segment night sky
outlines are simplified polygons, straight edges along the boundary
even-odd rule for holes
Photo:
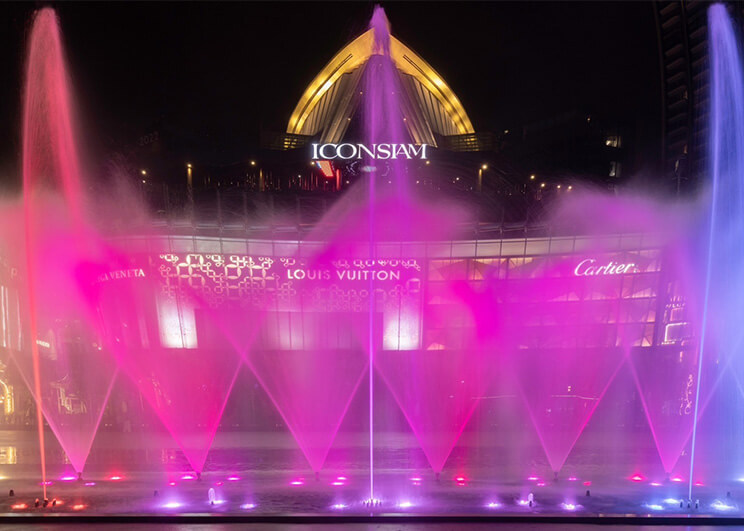
[[[183,154],[197,162],[226,164],[247,158],[258,147],[260,129],[282,130],[306,84],[342,46],[364,30],[375,3],[362,2],[184,3],[84,3],[66,2],[53,5],[59,14],[86,144],[101,157],[128,150],[143,135],[163,124],[194,140],[195,152]],[[477,130],[519,130],[522,125],[573,109],[634,122],[653,140],[644,146],[651,159],[656,152],[660,127],[660,79],[653,5],[645,2],[479,2],[384,2],[394,35],[416,51],[444,77],[461,100]],[[46,3],[4,3],[0,5],[0,59],[4,71],[0,87],[0,181],[14,180],[20,144],[20,104],[24,48],[33,10]]]

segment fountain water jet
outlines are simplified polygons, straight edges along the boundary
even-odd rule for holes
[[[709,364],[711,358],[723,358],[725,367],[734,372],[736,381],[744,373],[741,352],[744,341],[744,332],[740,324],[741,310],[740,296],[744,291],[744,254],[741,243],[744,227],[744,77],[742,70],[742,58],[734,25],[724,3],[708,7],[708,39],[710,55],[709,169],[711,184],[711,197],[705,270],[705,288],[699,348],[700,356],[695,392],[696,397],[691,449],[689,495],[692,499],[698,419],[701,396],[701,377],[704,363]],[[708,395],[714,389],[706,389]]]
[[[78,473],[82,471],[111,389],[116,372],[115,366],[100,348],[99,336],[91,310],[80,291],[92,280],[84,276],[85,264],[99,259],[98,240],[85,223],[85,199],[81,182],[81,168],[74,127],[71,97],[58,23],[53,9],[43,8],[35,14],[29,41],[23,103],[22,155],[24,240],[19,242],[10,234],[11,250],[24,249],[26,260],[16,257],[19,263],[25,262],[29,330],[27,344],[14,358],[37,403],[37,420],[41,453],[42,483],[47,484],[42,412]]]

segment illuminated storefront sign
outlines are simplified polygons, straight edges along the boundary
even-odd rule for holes
[[[578,264],[574,270],[574,276],[604,276],[617,275],[639,271],[638,270],[635,263],[621,263],[610,261],[603,265],[597,265],[597,259],[585,259]]]
[[[342,143],[344,144],[324,144],[312,143],[312,160],[331,160],[338,159],[347,160],[367,158],[384,160],[391,159],[427,159],[426,149],[428,144],[407,144],[387,143],[373,144],[369,146],[362,144]]]
[[[131,269],[115,270],[104,273],[98,276],[98,282],[105,282],[111,280],[116,280],[134,278],[145,278],[145,271],[141,268],[133,268]]]
[[[371,270],[367,269],[355,270],[336,270],[332,271],[323,269],[319,270],[308,270],[300,268],[296,269],[287,269],[287,278],[293,280],[326,280],[355,281],[378,280],[376,281],[400,280],[401,275],[399,270]]]

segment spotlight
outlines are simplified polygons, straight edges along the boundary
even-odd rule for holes
[[[496,509],[501,507],[501,504],[497,502],[490,502],[486,504],[486,507],[490,509]]]
[[[645,479],[642,475],[638,474],[636,474],[630,477],[630,479],[631,481],[636,482],[643,482]]]
[[[166,509],[174,509],[179,508],[183,505],[180,503],[175,501],[171,501],[164,504],[162,507]]]
[[[110,481],[120,481],[124,478],[121,476],[117,475],[113,475],[106,478]]]
[[[413,503],[411,502],[406,500],[398,503],[398,507],[404,509],[413,507]]]
[[[663,506],[662,506],[658,504],[645,504],[644,506],[649,509],[656,511],[661,511],[664,509]]]
[[[23,503],[19,503],[11,506],[13,510],[23,510],[27,508],[27,504]]]
[[[75,481],[77,478],[75,476],[69,475],[65,475],[60,478],[61,481],[67,481],[65,482],[71,481]]]
[[[290,482],[290,485],[295,486],[300,486],[304,485],[304,480],[303,478],[299,478]]]
[[[256,506],[256,504],[252,503],[246,503],[242,505],[241,504],[241,508],[245,510],[250,510],[255,508]]]
[[[86,506],[83,504],[76,504],[72,506],[72,509],[76,511],[84,509]]]
[[[564,510],[572,512],[580,509],[581,507],[580,505],[568,502],[564,502],[560,504],[561,506]]]
[[[339,510],[344,509],[348,507],[349,506],[341,503],[339,503],[331,506],[332,509]]]
[[[227,481],[235,482],[236,481],[240,481],[241,478],[237,476],[229,476],[227,479]]]

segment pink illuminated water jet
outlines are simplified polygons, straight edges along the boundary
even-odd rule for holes
[[[46,463],[42,413],[68,456],[76,472],[82,472],[116,374],[115,364],[95,346],[98,336],[92,311],[79,291],[90,279],[79,277],[87,262],[99,260],[97,239],[86,224],[82,174],[73,118],[71,94],[57,18],[53,9],[45,8],[36,12],[29,40],[23,101],[23,126],[22,155],[24,226],[22,242],[14,241],[15,235],[5,235],[12,249],[24,249],[25,257],[14,257],[20,263],[25,262],[29,331],[29,352],[21,351],[14,358],[36,401],[41,458],[42,477],[46,478]]]

